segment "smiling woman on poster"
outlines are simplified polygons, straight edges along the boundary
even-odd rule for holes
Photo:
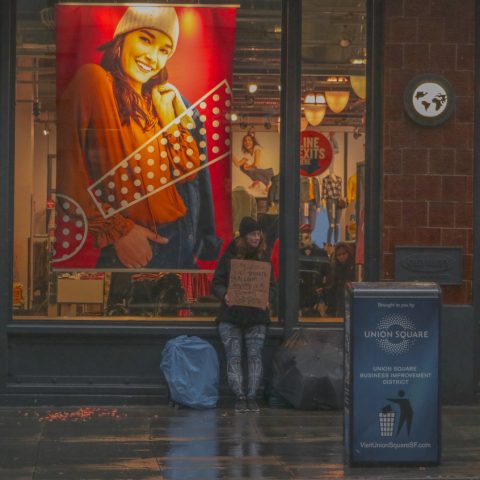
[[[174,85],[168,83],[166,66],[177,46],[179,34],[179,22],[174,7],[138,7],[128,7],[117,25],[112,40],[97,48],[104,52],[99,64],[85,64],[79,69],[59,102],[58,124],[60,128],[58,142],[57,192],[78,203],[85,214],[94,245],[101,249],[96,267],[109,268],[195,268],[194,241],[186,223],[187,207],[178,190],[177,184],[194,181],[201,157],[194,132],[197,123],[186,112],[184,99]]]

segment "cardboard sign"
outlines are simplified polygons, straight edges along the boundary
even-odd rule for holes
[[[270,263],[260,261],[232,259],[231,265],[228,292],[229,305],[255,307],[263,309],[267,308],[269,297],[270,274],[271,268]]]

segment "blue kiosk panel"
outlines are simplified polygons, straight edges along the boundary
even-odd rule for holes
[[[441,295],[439,287],[433,283],[353,283],[348,287],[345,332],[345,446],[349,465],[381,464],[437,464],[440,460],[439,350],[440,301]]]

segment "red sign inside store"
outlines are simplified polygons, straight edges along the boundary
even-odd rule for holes
[[[329,166],[333,157],[333,151],[329,140],[322,133],[313,131],[303,131],[301,134],[300,159],[300,173],[304,176],[317,176],[324,172]]]

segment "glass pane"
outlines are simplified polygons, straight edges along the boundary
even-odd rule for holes
[[[136,5],[72,3],[46,7],[45,3],[31,0],[20,3],[17,13],[17,75],[14,238],[15,260],[14,306],[16,319],[59,317],[72,320],[100,317],[116,320],[140,319],[212,321],[220,305],[210,290],[217,261],[238,232],[239,220],[247,214],[257,218],[263,230],[268,255],[277,236],[278,196],[268,197],[279,171],[279,106],[281,1],[201,2],[188,6]]]
[[[363,260],[363,217],[364,195],[366,65],[366,6],[364,1],[303,0],[302,25],[302,98],[299,212],[300,216],[299,239],[300,321],[329,322],[342,322],[344,313],[344,289],[346,281],[361,280]]]

